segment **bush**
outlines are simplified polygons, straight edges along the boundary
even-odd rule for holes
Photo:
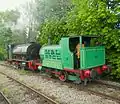
[[[116,28],[116,24],[119,22],[119,18],[115,11],[110,10],[112,9],[107,8],[108,6],[106,2],[107,1],[99,0],[73,0],[73,2],[74,8],[70,11],[66,17],[62,18],[59,20],[50,20],[44,23],[40,28],[40,34],[38,39],[42,44],[47,43],[48,36],[50,35],[52,39],[52,43],[57,43],[63,35],[64,36],[69,35],[67,36],[74,35],[79,35],[83,34],[88,35],[99,35],[101,36],[101,40],[99,41],[102,41],[106,48],[106,57],[109,63],[107,64],[111,64],[113,69],[111,74],[112,78],[120,78],[120,30]],[[114,10],[120,10],[118,8]]]

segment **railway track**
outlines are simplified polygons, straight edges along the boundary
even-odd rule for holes
[[[56,83],[57,82],[61,83],[61,85],[66,85],[70,88],[74,88],[78,90],[79,91],[84,91],[90,94],[92,94],[102,97],[106,99],[112,100],[118,102],[120,104],[120,96],[112,96],[113,95],[118,91],[120,92],[120,86],[118,86],[106,83],[101,80],[96,80],[90,83],[86,86],[83,85],[85,84],[76,84],[69,81],[67,82],[62,82],[58,79],[52,78],[50,79]],[[104,91],[106,86],[108,88],[114,89],[115,93],[114,91],[114,94],[111,95],[111,92],[110,94],[106,94]],[[93,90],[95,86],[98,86],[98,89],[96,90],[97,89]],[[98,91],[99,88],[100,90],[100,86],[101,88],[103,91],[103,92]],[[42,77],[46,79],[49,79],[47,78],[43,75]],[[120,93],[118,94],[120,95]]]
[[[102,97],[106,99],[112,100],[118,102],[120,104],[120,96],[113,96],[115,94],[116,95],[116,92],[119,91],[120,92],[118,85],[116,88],[115,85],[111,85],[107,84],[103,83],[105,84],[98,83],[100,84],[96,83],[92,83],[90,84],[89,82],[88,86],[84,86],[82,83],[81,85],[70,83],[72,82],[66,82],[63,84],[69,86],[69,88],[74,88],[78,90],[79,91],[84,91],[88,93],[96,95]],[[107,91],[104,92],[105,89],[104,89],[105,86],[108,87],[112,89],[115,89],[114,92],[115,90],[114,94],[110,95],[112,94],[106,94]],[[101,88],[103,91],[102,92],[98,91],[100,88],[98,87],[103,86]],[[98,88],[96,89],[94,88],[97,84]],[[102,85],[106,85],[104,86]],[[120,95],[120,93],[118,94]]]
[[[115,89],[115,92],[117,92],[117,90],[120,91],[120,86],[118,86],[106,83],[101,80],[96,80],[92,83],[89,83],[88,86],[85,87],[85,86],[81,84],[81,85],[70,83],[72,82],[62,82],[58,80],[57,79],[53,79],[54,82],[58,82],[59,81],[59,83],[63,84],[61,85],[66,85],[70,88],[74,88],[78,90],[79,91],[83,91],[87,92],[91,94],[96,94],[94,95],[100,96],[107,99],[115,101],[119,103],[120,103],[120,97],[116,96],[112,96],[111,94],[107,94],[104,92],[100,92],[98,91],[99,87],[97,90],[93,90],[94,88],[94,86],[99,86],[97,87],[103,86],[102,90],[103,89],[104,91],[104,86],[108,87],[109,88]],[[3,64],[1,64],[4,66],[7,66]],[[43,78],[45,78],[44,75]]]
[[[0,104],[12,104],[10,102],[2,92],[0,92]]]
[[[111,85],[105,85],[104,87],[103,84],[97,85],[98,87],[101,87],[96,89],[93,87],[92,88],[88,88],[86,90],[88,91],[91,93],[98,95],[97,95],[106,98],[110,100],[112,100],[118,102],[120,104],[120,90],[116,88],[115,88],[115,86],[113,87]],[[112,89],[113,91],[110,90],[108,89]],[[119,92],[119,96],[118,96],[118,92]],[[106,89],[105,86],[108,88]],[[101,89],[98,91],[98,89]],[[96,86],[96,85],[95,85]],[[102,86],[102,87],[101,86]],[[107,91],[108,90],[108,91]]]
[[[57,79],[51,79],[55,82],[58,82],[62,84],[62,85],[66,85],[70,88],[74,88],[78,90],[79,91],[84,91],[88,93],[96,95],[102,97],[106,99],[112,100],[118,102],[120,104],[120,91],[120,86],[118,86],[106,83],[101,80],[96,80],[90,83],[86,86],[83,85],[85,84],[79,84],[71,83],[70,81],[66,82],[62,82]],[[115,92],[111,93],[113,94],[109,93],[110,94],[106,93],[108,91],[104,91],[105,90],[107,90],[107,88],[113,89],[114,92],[115,90]],[[116,92],[118,93],[119,95],[119,96],[113,96],[116,95]],[[102,91],[101,92],[97,90],[100,90],[98,89],[104,90]],[[96,85],[97,89],[95,89],[95,87]],[[117,91],[119,91],[119,93],[118,92]]]
[[[115,85],[104,82],[104,80],[95,80],[94,82],[98,84],[107,85],[105,86],[111,87],[116,89],[116,88],[120,90],[120,86],[119,85]]]
[[[41,93],[34,89],[21,82],[17,80],[12,77],[11,77],[8,75],[2,72],[0,72],[0,74],[1,74],[7,77],[7,79],[8,77],[10,81],[11,80],[9,84],[7,80],[7,83],[3,83],[5,84],[9,85],[7,86],[12,86],[12,88],[10,87],[9,88],[13,90],[14,90],[15,87],[16,89],[19,85],[19,88],[25,91],[25,94],[23,95],[28,96],[30,95],[31,97],[29,99],[30,101],[32,97],[32,103],[34,101],[35,104],[60,104],[49,97],[45,95],[42,93]],[[26,102],[25,99],[21,102],[23,103]],[[7,104],[11,104],[9,103],[4,103]],[[18,88],[17,90],[19,90]],[[17,95],[19,95],[18,93]],[[29,102],[28,100],[27,102]],[[14,85],[14,87],[13,86]]]

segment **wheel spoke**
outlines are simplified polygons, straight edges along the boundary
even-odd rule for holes
[[[59,77],[60,80],[62,81],[66,81],[67,79],[67,73],[62,71],[59,73],[61,73]]]

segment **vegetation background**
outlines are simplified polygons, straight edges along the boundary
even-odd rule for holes
[[[37,41],[41,44],[47,44],[48,41],[48,37],[50,37],[52,41],[52,44],[58,44],[61,37],[66,36],[82,35],[98,35],[102,36],[100,41],[102,41],[106,48],[106,59],[107,63],[112,65],[112,72],[110,77],[119,79],[120,77],[120,4],[119,0],[31,0],[31,1],[26,3],[26,4],[21,6],[21,9],[10,10],[8,11],[0,12],[0,60],[6,59],[7,55],[7,46],[8,44],[19,43],[26,43],[32,41]]]

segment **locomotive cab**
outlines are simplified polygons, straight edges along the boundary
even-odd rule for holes
[[[98,39],[95,38],[98,38],[94,36],[94,37],[85,36],[81,36],[79,37],[73,37],[69,38],[69,49],[71,53],[72,51],[73,55],[74,65],[74,69],[79,69],[80,67],[80,57],[81,53],[80,55],[80,49],[89,47],[93,47],[94,45],[94,47],[98,45],[99,44],[96,44],[95,45],[95,40],[96,42],[97,43],[98,43],[96,40]]]
[[[79,36],[77,37],[66,37],[62,38],[60,42],[62,58],[62,62],[64,63],[64,68],[75,69],[84,70],[90,68],[97,67],[95,66],[100,66],[105,64],[105,49],[104,47],[94,43],[97,42],[97,36]]]

